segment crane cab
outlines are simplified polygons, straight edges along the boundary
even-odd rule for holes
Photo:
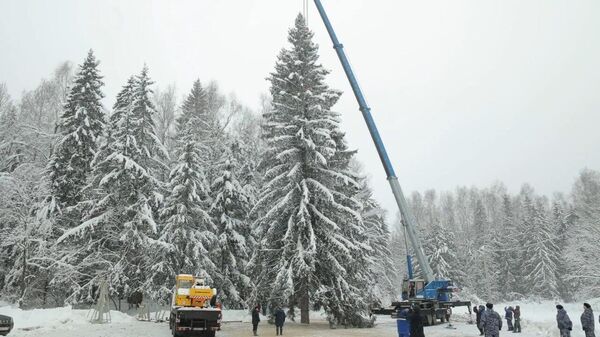
[[[216,290],[205,285],[204,279],[202,278],[187,274],[180,274],[176,276],[176,281],[173,305],[181,307],[206,307],[213,306],[216,299]]]

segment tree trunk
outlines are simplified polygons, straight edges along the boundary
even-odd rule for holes
[[[23,308],[24,298],[26,290],[26,285],[27,261],[27,244],[26,239],[23,248],[23,249],[22,272],[20,282],[20,291],[19,308]]]
[[[310,304],[309,296],[306,285],[300,291],[299,305],[301,316],[301,323],[306,324],[310,324],[309,311],[309,302]]]

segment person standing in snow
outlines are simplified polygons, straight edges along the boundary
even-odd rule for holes
[[[512,331],[513,329],[513,321],[512,323],[513,317],[513,310],[512,306],[507,307],[504,308],[505,312],[505,318],[507,322],[507,325],[508,331]]]
[[[483,328],[482,328],[480,324],[482,316],[485,310],[485,308],[483,305],[479,305],[479,308],[475,306],[473,309],[476,314],[476,320],[477,328],[478,328],[480,332],[480,336],[483,336],[484,334]]]
[[[276,334],[277,335],[283,335],[282,329],[286,318],[286,314],[285,313],[282,309],[281,307],[278,307],[275,312],[274,314],[275,318]]]
[[[556,304],[557,312],[557,316],[556,316],[558,328],[560,332],[560,337],[570,337],[570,333],[572,329],[572,323],[567,313],[564,309],[562,305],[558,304],[557,306]]]
[[[595,337],[595,331],[594,316],[593,311],[590,304],[588,303],[584,303],[584,311],[580,318],[581,320],[582,327],[585,333],[585,337]]]
[[[424,333],[422,320],[420,311],[420,307],[418,305],[414,305],[408,316],[408,320],[410,324],[410,336],[413,337],[425,337]]]
[[[258,305],[256,305],[253,310],[252,313],[253,336],[258,336],[257,333],[258,323],[259,325],[260,319],[260,306]]]
[[[483,314],[481,318],[480,327],[483,330],[486,337],[499,337],[499,332],[502,327],[502,321],[501,317],[498,313],[493,310],[493,303],[487,303],[486,306],[487,308]]]
[[[517,305],[514,310],[513,312],[514,318],[514,324],[513,333],[519,333],[521,332],[521,328],[520,317],[521,317],[520,306]]]

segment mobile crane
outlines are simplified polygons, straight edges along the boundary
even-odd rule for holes
[[[330,37],[338,57],[349,82],[378,153],[400,213],[404,230],[410,241],[423,275],[422,279],[414,279],[412,259],[407,246],[407,257],[408,277],[404,279],[402,289],[403,296],[402,301],[394,302],[390,308],[380,308],[372,311],[376,313],[398,315],[400,311],[415,305],[420,305],[425,324],[434,325],[439,318],[443,323],[447,308],[458,306],[467,306],[470,312],[470,302],[458,301],[452,301],[452,293],[457,290],[452,281],[447,279],[436,279],[429,263],[425,255],[417,231],[417,222],[408,206],[402,190],[382,140],[360,87],[351,67],[342,45],[339,41],[331,23],[320,0],[314,0],[316,7]]]

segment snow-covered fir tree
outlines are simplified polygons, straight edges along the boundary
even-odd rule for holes
[[[250,201],[243,187],[238,180],[237,175],[238,165],[235,156],[232,152],[236,150],[237,146],[233,145],[233,150],[226,151],[218,168],[220,174],[212,183],[211,190],[214,197],[210,210],[214,222],[217,228],[218,243],[213,254],[218,271],[218,278],[216,282],[220,290],[220,298],[225,307],[239,309],[244,307],[252,289],[252,282],[246,270],[247,264],[251,253],[249,243],[250,227],[246,221],[250,210]]]
[[[353,284],[353,264],[357,256],[362,256],[364,252],[359,243],[346,234],[361,221],[359,213],[339,201],[348,197],[336,190],[342,183],[358,183],[343,172],[333,170],[330,161],[336,154],[336,144],[332,133],[339,128],[339,117],[329,109],[337,102],[340,92],[329,89],[323,80],[328,72],[318,62],[317,46],[312,42],[312,34],[307,27],[303,17],[299,15],[289,33],[290,48],[282,50],[278,57],[275,70],[269,78],[273,100],[273,109],[264,115],[266,132],[265,137],[268,149],[263,158],[266,162],[265,184],[255,210],[260,213],[257,230],[261,238],[260,245],[255,250],[252,266],[260,266],[260,272],[256,274],[257,298],[271,307],[277,305],[299,306],[301,313],[301,322],[309,323],[308,310],[314,306],[322,306],[332,320],[352,323],[366,311],[367,302],[363,300],[364,289]]]
[[[573,224],[572,229],[569,233],[569,247],[567,250],[568,257],[570,261],[569,268],[569,283],[574,284],[578,296],[593,297],[600,296],[600,265],[595,262],[600,254],[600,219],[600,172],[587,169],[581,172],[573,187],[572,195],[573,203]]]
[[[398,274],[394,272],[394,262],[392,259],[390,247],[391,237],[388,227],[385,221],[385,212],[374,198],[367,179],[362,179],[361,185],[361,189],[357,197],[362,206],[360,211],[364,228],[362,232],[364,238],[365,252],[367,266],[369,279],[366,283],[366,286],[374,289],[366,293],[371,296],[368,303],[374,303],[384,305],[389,301],[394,300],[397,293],[396,288],[399,283]]]
[[[103,83],[98,68],[98,63],[91,49],[82,65],[80,65],[67,99],[59,126],[62,137],[55,150],[48,165],[49,177],[51,184],[51,194],[61,206],[72,206],[81,200],[81,192],[86,184],[88,176],[92,169],[90,164],[96,153],[99,137],[104,133],[105,115],[100,101],[104,96],[101,90]]]
[[[118,118],[111,119],[116,122],[116,129],[112,131],[110,142],[94,162],[91,186],[94,192],[92,199],[87,203],[89,208],[82,224],[67,231],[59,238],[59,242],[75,241],[78,247],[70,258],[82,277],[73,286],[73,300],[91,298],[94,285],[98,285],[99,277],[108,276],[111,292],[122,298],[141,287],[148,277],[149,253],[159,242],[154,239],[158,230],[155,214],[162,199],[159,188],[161,183],[154,176],[155,170],[161,167],[157,157],[165,152],[154,132],[153,118],[154,108],[149,98],[151,81],[148,76],[148,71],[145,67],[132,84],[131,80],[118,95],[114,108]]]
[[[572,301],[572,290],[568,278],[568,268],[569,262],[565,251],[567,247],[569,231],[572,229],[572,218],[568,212],[565,212],[565,200],[555,200],[552,205],[552,223],[551,227],[554,232],[554,243],[556,250],[557,248],[555,279],[556,277],[557,289],[559,298],[565,301]]]
[[[555,244],[554,230],[548,220],[543,201],[539,200],[525,204],[528,215],[525,220],[528,224],[528,228],[525,234],[528,238],[528,244],[524,248],[526,258],[524,261],[524,271],[526,271],[525,281],[529,288],[528,293],[532,295],[547,299],[558,299],[558,293],[556,279],[556,265],[558,249]]]
[[[208,107],[207,94],[201,84],[200,80],[196,80],[193,84],[191,91],[185,99],[181,107],[181,114],[177,119],[177,131],[179,136],[192,137],[195,141],[200,142],[204,141],[210,136],[211,122],[208,112]]]
[[[167,189],[169,193],[161,212],[162,228],[159,240],[160,244],[153,255],[155,262],[151,268],[150,289],[154,288],[156,298],[166,300],[174,284],[173,275],[182,273],[195,275],[204,277],[209,285],[217,280],[217,269],[210,253],[215,247],[216,239],[216,229],[208,212],[209,203],[208,198],[208,188],[203,169],[199,151],[194,141],[188,141],[180,144],[180,156],[175,167],[171,171]]]

